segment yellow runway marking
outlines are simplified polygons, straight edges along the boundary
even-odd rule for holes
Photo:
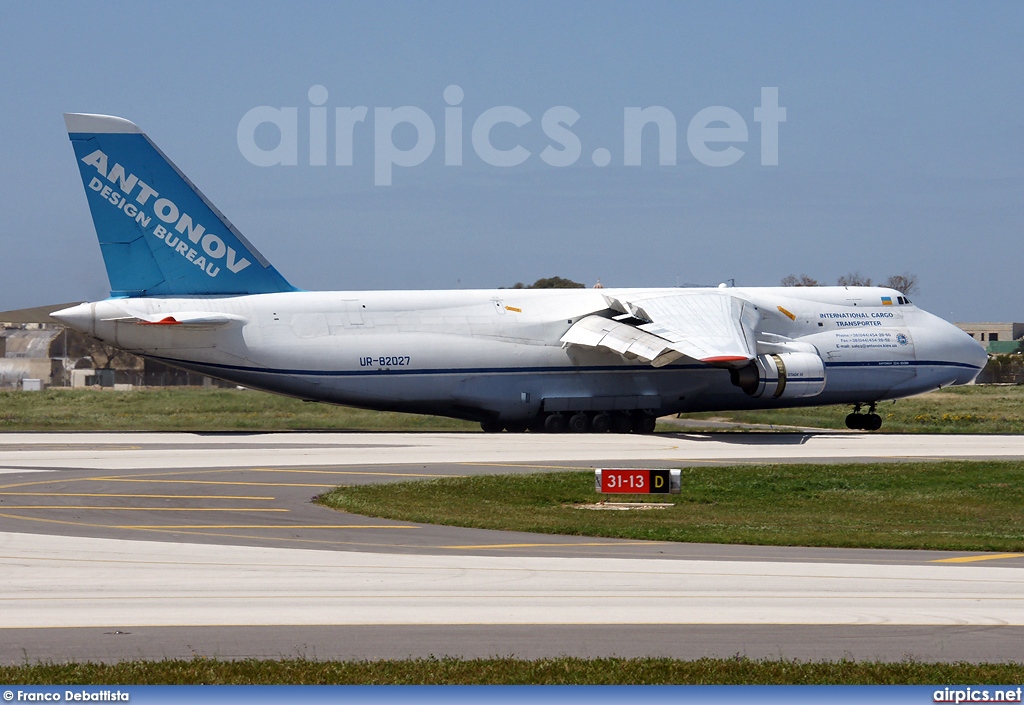
[[[286,483],[268,483],[233,481],[212,481],[190,480],[166,480],[155,477],[151,479],[138,479],[111,477],[104,477],[100,478],[88,478],[89,480],[111,482],[125,482],[155,484],[181,484],[204,485],[235,485],[259,487],[313,487],[322,488],[335,486],[330,484]]]
[[[697,459],[687,458],[672,458],[674,459],[663,461],[651,461],[654,462],[663,462],[684,465],[696,463],[697,464],[716,464],[733,465],[756,464],[771,464],[771,461],[767,462],[759,459],[743,460],[729,459],[731,460],[705,459],[701,458]]]
[[[1006,553],[1002,554],[989,554],[970,556],[966,556],[942,559],[930,561],[934,563],[966,563],[995,560],[1018,558],[1024,557],[1024,553]]]
[[[273,501],[276,497],[256,496],[207,495],[172,495],[150,494],[121,494],[99,493],[64,493],[58,492],[52,493],[30,492],[0,492],[1,496],[27,496],[54,497],[96,497],[119,498],[166,499],[207,499]]]
[[[80,478],[72,478],[67,481],[131,481],[142,482],[146,481],[179,482],[194,482],[190,480],[165,480],[164,478],[180,476],[195,476],[217,474],[239,474],[249,472],[253,470],[260,470],[260,468],[239,467],[226,467],[222,468],[213,468],[201,470],[170,470],[142,473],[132,473],[128,475],[109,474]],[[196,479],[196,483],[202,484],[203,482]],[[5,489],[1,485],[0,489]]]
[[[72,521],[38,517],[30,517],[0,513],[0,517],[25,521],[29,521],[67,526],[81,526],[99,528],[133,529],[158,533],[176,530],[172,528],[168,528],[125,525],[115,525],[78,521]],[[379,526],[357,525],[326,525],[322,528],[347,528],[417,529],[422,527],[410,525],[383,525]],[[219,528],[218,526],[196,525],[190,525],[181,530],[188,534],[222,537],[226,535],[206,532],[202,530]],[[338,544],[338,540],[296,539],[283,537],[273,539],[277,541],[315,543],[334,545]],[[294,526],[275,525],[261,526],[254,525],[254,528],[269,528],[278,529],[301,528],[321,528],[313,525],[307,526],[300,525]],[[267,536],[233,535],[233,537],[240,538],[266,540]]]
[[[202,475],[219,473],[244,471],[249,468],[233,467],[200,470],[162,471],[147,473],[133,473],[131,477],[136,478],[159,477],[163,477],[185,475]],[[84,478],[86,480],[105,480],[120,479],[124,476],[112,475],[114,476],[99,476]]]
[[[166,530],[187,529],[191,530],[220,529],[272,529],[277,530],[308,529],[417,529],[421,527],[408,525],[382,525],[378,526],[370,525],[117,525],[113,525],[109,528],[140,530]]]
[[[458,475],[434,475],[428,474],[306,470],[289,468],[285,469],[232,467],[200,470],[172,471],[132,474],[130,477],[114,475],[110,476],[97,476],[61,479],[60,482],[121,482],[191,484],[232,485],[263,487],[335,487],[331,484],[246,482],[234,481],[173,480],[164,478],[186,475],[191,476],[227,473],[262,472],[282,472],[367,475],[374,475],[404,477],[462,477]],[[4,484],[0,484],[0,490],[53,484],[53,479]],[[540,468],[550,467],[555,468],[559,466],[534,466]],[[491,464],[479,463],[486,466]]]
[[[311,474],[347,475],[374,476],[403,477],[421,477],[425,478],[446,477],[465,477],[461,475],[419,473],[398,473],[367,471],[337,471],[306,469],[284,469],[262,468],[252,468],[248,471],[255,472],[288,473]]]
[[[36,509],[55,510],[101,510],[124,511],[177,511],[208,512],[212,511],[223,512],[288,512],[288,509],[280,508],[197,508],[175,507],[134,507],[100,506],[60,505],[23,505],[21,506],[3,506],[4,511],[15,510],[32,510]]]
[[[64,478],[60,478],[58,482],[82,482],[105,481],[138,482],[146,482],[146,478],[155,478],[149,482],[190,482],[188,481],[162,480],[158,478],[186,475],[192,476],[225,473],[247,472],[249,468],[218,468],[214,469],[177,471],[165,471],[149,473],[136,473],[128,477],[121,475],[110,475]],[[47,479],[5,484],[0,484],[0,490],[54,484],[54,479]],[[258,486],[265,483],[219,483],[197,481],[193,484],[252,484]],[[333,485],[281,485],[285,486],[311,486],[316,487]]]
[[[896,460],[919,461],[952,461],[960,459],[958,456],[940,457],[912,455],[884,455],[876,457],[885,460]],[[986,460],[982,458],[978,460]]]
[[[50,524],[55,524],[67,526],[81,526],[92,527],[109,528],[110,525],[85,522],[61,520],[38,517],[30,517],[0,513],[0,517],[28,522],[38,522]]]
[[[47,443],[6,443],[0,444],[0,450],[11,451],[11,446],[15,446],[14,452],[60,452],[84,450],[88,451],[123,450],[141,450],[143,446],[133,445],[108,445],[100,443]]]
[[[0,485],[0,489],[9,489],[23,487],[43,485],[50,485],[54,484],[54,479],[29,482],[13,483],[4,485]],[[81,478],[74,478],[70,479],[62,479],[61,482],[70,482],[81,481]]]
[[[339,537],[328,539],[320,539],[280,536],[252,535],[247,534],[219,533],[212,531],[177,530],[173,533],[184,534],[192,536],[205,536],[223,539],[227,538],[265,541],[272,540],[276,543],[283,544],[303,544],[328,546],[336,549],[341,546],[352,546],[389,549],[399,545],[405,548],[405,544],[344,540]],[[157,534],[172,533],[171,531],[158,529],[142,529]]]
[[[450,549],[462,549],[466,550],[475,549],[521,548],[535,547],[594,546],[618,546],[629,545],[622,542],[593,542],[577,543],[567,542],[565,543],[523,543],[501,544],[469,545],[452,545],[440,546],[437,548]],[[646,545],[652,543],[659,543],[657,542],[628,542]]]
[[[593,469],[589,466],[572,466],[550,465],[540,465],[512,463],[472,462],[459,462],[453,464],[468,466],[493,467],[524,468],[533,469],[550,469],[573,470],[583,471]]]

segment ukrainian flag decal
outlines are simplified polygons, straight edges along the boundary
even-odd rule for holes
[[[894,304],[893,303],[891,297],[881,297],[881,301],[883,305],[889,306]]]

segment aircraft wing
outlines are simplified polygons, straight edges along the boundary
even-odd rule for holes
[[[759,317],[757,309],[748,301],[724,292],[713,290],[653,296],[619,297],[606,296],[609,308],[620,313],[610,318],[600,315],[585,316],[572,326],[561,339],[562,344],[613,351],[628,359],[639,359],[656,367],[661,367],[683,356],[717,366],[741,366],[755,357],[755,327]]]

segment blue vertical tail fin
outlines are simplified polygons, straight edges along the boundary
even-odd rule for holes
[[[111,296],[181,296],[254,294],[295,290],[223,215],[133,122],[112,116],[68,113],[64,117],[77,159],[111,287]]]

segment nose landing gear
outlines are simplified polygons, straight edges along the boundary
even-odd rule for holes
[[[848,415],[845,421],[848,429],[859,430],[876,431],[880,429],[882,425],[882,421],[881,416],[875,413],[876,403],[871,401],[868,409],[868,413],[861,413],[861,404],[855,404],[853,412]]]

